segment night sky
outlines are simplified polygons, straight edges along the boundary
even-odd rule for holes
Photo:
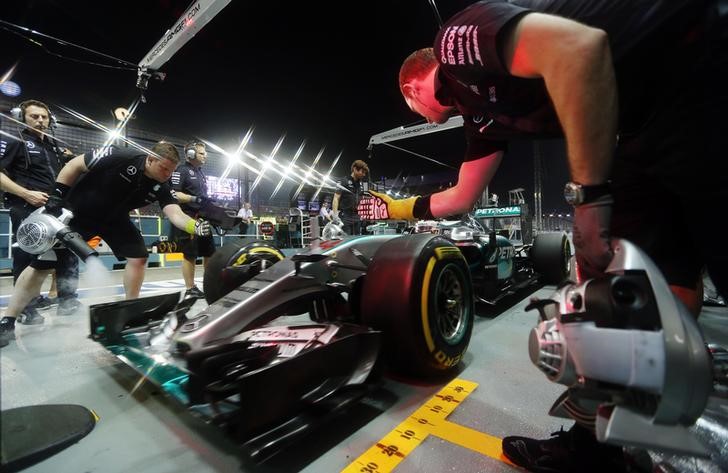
[[[398,91],[397,74],[402,60],[413,50],[430,45],[437,31],[437,19],[429,0],[346,2],[258,2],[234,0],[160,69],[168,75],[164,82],[150,81],[146,103],[140,106],[133,126],[181,137],[202,137],[232,151],[250,126],[256,127],[249,149],[260,154],[269,153],[281,135],[286,135],[281,153],[292,155],[304,139],[306,144],[301,160],[309,164],[323,146],[327,147],[321,161],[327,168],[339,152],[344,151],[334,173],[345,175],[352,160],[366,159],[375,178],[440,172],[446,169],[406,153],[377,145],[370,156],[367,147],[370,135],[402,125],[418,123],[420,118],[408,110]],[[0,19],[137,64],[190,4],[186,1],[159,0],[111,2],[87,1],[5,1]],[[135,70],[104,68],[56,56],[5,30],[1,30],[0,72],[18,63],[13,79],[24,89],[20,99],[34,98],[67,106],[108,124],[112,109],[130,104],[137,95]],[[508,188],[525,187],[529,193],[533,186],[532,147],[527,143],[516,143],[490,186],[505,201]],[[457,167],[465,147],[461,129],[393,143]],[[547,145],[546,168],[544,211],[566,208],[560,193],[567,176],[563,150],[558,143]],[[113,62],[41,39],[47,50],[64,57],[109,64]],[[437,2],[443,20],[469,2],[449,0]]]

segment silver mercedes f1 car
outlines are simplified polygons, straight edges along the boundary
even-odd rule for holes
[[[282,441],[286,441],[368,393],[379,381],[384,368],[415,377],[436,377],[452,373],[465,355],[473,327],[473,289],[467,262],[458,248],[448,239],[432,234],[347,237],[343,239],[315,240],[311,246],[288,258],[266,241],[242,241],[221,247],[209,261],[203,281],[209,306],[196,315],[188,313],[193,301],[181,300],[177,293],[91,306],[91,337],[194,412],[222,427],[254,455],[264,455]]]

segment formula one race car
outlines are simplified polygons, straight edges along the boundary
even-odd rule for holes
[[[408,231],[414,233],[431,233],[440,235],[454,243],[461,251],[468,263],[477,300],[494,306],[500,299],[513,294],[518,290],[537,282],[548,284],[558,284],[568,278],[571,268],[571,248],[569,240],[565,232],[547,232],[538,234],[535,238],[533,244],[516,244],[504,236],[496,234],[495,230],[486,228],[468,213],[463,220],[451,221],[420,221]]]
[[[412,376],[425,377],[448,375],[456,369],[467,349],[473,326],[473,295],[469,267],[457,245],[437,234],[354,236],[334,241],[318,240],[289,259],[266,241],[241,241],[221,247],[209,261],[203,281],[209,306],[198,314],[187,316],[191,300],[179,302],[179,293],[91,306],[91,337],[196,413],[219,425],[247,448],[253,457],[263,457],[319,421],[364,396],[379,381],[384,367]]]

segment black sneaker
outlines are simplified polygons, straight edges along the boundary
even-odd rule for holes
[[[31,302],[35,308],[40,309],[44,309],[52,306],[53,305],[53,301],[49,298],[41,295],[36,298]]]
[[[537,473],[617,473],[628,472],[621,447],[612,446],[598,442],[593,434],[587,429],[576,425],[568,431],[561,430],[551,434],[551,439],[539,440],[516,436],[505,437],[502,441],[502,449],[504,454],[511,462],[529,471]]]
[[[8,317],[3,317],[0,321],[0,348],[8,345],[10,341],[15,339],[15,319]]]
[[[186,290],[184,296],[185,299],[192,298],[198,299],[205,298],[205,295],[196,285],[191,288]]]
[[[57,311],[57,316],[65,316],[74,315],[78,313],[83,309],[83,305],[77,298],[73,297],[66,298],[59,299]]]
[[[26,325],[38,325],[44,323],[44,317],[38,313],[36,308],[29,305],[21,312],[17,319],[17,322]]]

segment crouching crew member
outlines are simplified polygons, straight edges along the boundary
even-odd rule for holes
[[[188,233],[203,236],[212,234],[208,221],[192,219],[185,214],[177,203],[167,182],[179,161],[179,153],[171,143],[160,142],[152,147],[151,152],[145,153],[110,146],[97,149],[74,158],[64,167],[58,176],[55,189],[48,198],[45,209],[56,216],[64,206],[71,207],[75,217],[69,222],[69,226],[87,240],[97,235],[104,239],[119,260],[127,260],[124,277],[126,299],[138,298],[144,276],[148,252],[140,231],[132,222],[129,216],[130,211],[158,202],[164,214],[174,226],[183,229]],[[6,318],[14,320],[29,301],[39,294],[41,284],[48,273],[28,266],[19,277],[7,309]],[[0,338],[6,341],[14,338],[14,323],[0,326]]]

